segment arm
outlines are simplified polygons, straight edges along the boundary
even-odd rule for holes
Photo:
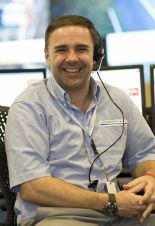
[[[124,185],[124,189],[136,193],[143,191],[144,193],[143,197],[142,204],[146,203],[147,205],[147,207],[145,211],[140,215],[139,216],[141,222],[143,222],[146,217],[151,213],[154,208],[155,210],[155,179],[154,177],[149,175],[145,175],[146,173],[150,173],[154,175],[155,175],[155,160],[147,160],[149,161],[145,161],[137,165],[137,166],[133,171],[133,176],[138,179],[136,179],[126,185]]]
[[[155,202],[155,179],[153,176],[147,175],[145,174],[149,173],[155,175],[155,160],[148,160],[141,163],[139,163],[133,171],[133,176],[138,179],[136,179],[124,186],[125,189],[133,189],[130,191],[134,192],[139,193],[137,192],[143,191],[144,193],[144,202],[150,201],[151,202]]]
[[[39,205],[46,206],[72,207],[86,208],[101,211],[108,200],[108,196],[107,194],[94,192],[80,188],[80,187],[76,186],[57,178],[51,177],[44,177],[36,179],[24,183],[20,185],[20,190],[22,198],[26,201],[34,203]]]
[[[145,161],[137,165],[137,166],[133,171],[133,176],[136,178],[140,177],[145,175],[145,173],[149,172],[154,174],[155,176],[155,160],[147,160],[149,161]]]
[[[39,205],[46,206],[56,206],[63,207],[80,208],[93,209],[102,212],[103,208],[108,201],[108,195],[104,193],[93,192],[88,190],[83,189],[62,180],[57,178],[49,177],[43,177],[23,183],[20,187],[21,197],[26,201],[34,203]],[[141,198],[140,196],[134,194],[129,191],[122,191],[118,193],[117,192],[116,196],[119,213],[118,214],[123,217],[129,217],[134,216],[145,209],[145,205],[139,205]]]
[[[155,195],[154,191],[155,187],[155,180],[154,178],[150,176],[146,176],[145,173],[150,172],[155,173],[155,138],[153,134],[148,125],[142,116],[134,107],[131,103],[128,103],[127,107],[131,107],[133,114],[128,114],[128,113],[132,111],[127,111],[128,126],[128,136],[126,149],[124,161],[123,164],[131,169],[136,165],[132,173],[133,175],[136,179],[126,185],[124,185],[124,189],[125,191],[129,191],[136,194],[142,191],[143,191],[144,195],[140,197],[144,198],[143,199],[142,203],[147,205],[146,211],[144,211],[137,215],[137,216],[141,216],[139,218],[141,222],[143,222],[145,218],[146,217],[147,217],[154,207],[153,206],[154,204],[148,202],[155,202]]]

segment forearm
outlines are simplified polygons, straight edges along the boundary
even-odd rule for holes
[[[140,177],[144,175],[145,175],[145,173],[149,172],[154,174],[155,176],[155,160],[148,160],[146,161],[145,161],[141,163],[139,163],[133,171],[133,176],[136,178]]]
[[[43,177],[21,184],[20,189],[21,195],[24,200],[30,202],[43,206],[49,206],[70,207],[85,208],[94,209],[100,211],[102,210],[104,206],[107,202],[108,198],[107,194],[100,193],[94,192],[78,187],[59,179],[50,177]]]

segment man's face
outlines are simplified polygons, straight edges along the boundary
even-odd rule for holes
[[[93,65],[93,58],[94,46],[92,38],[88,28],[72,25],[68,25],[57,29],[52,32],[49,38],[48,45],[48,50],[45,50],[45,55],[46,61],[52,70],[54,76],[58,83],[67,91],[88,86],[91,72]]]

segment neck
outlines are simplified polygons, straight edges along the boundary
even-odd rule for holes
[[[91,94],[90,93],[89,86],[87,89],[82,92],[78,92],[80,91],[78,89],[76,93],[75,89],[74,92],[69,92],[69,95],[71,99],[72,104],[73,104],[79,109],[83,112],[86,112],[91,102],[92,98]]]

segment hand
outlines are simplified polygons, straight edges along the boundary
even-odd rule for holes
[[[140,222],[144,222],[144,221],[149,215],[155,207],[155,204],[152,203],[155,203],[155,181],[153,177],[145,175],[147,176],[143,176],[136,179],[131,182],[130,182],[126,185],[123,186],[124,189],[134,193],[137,193],[143,191],[144,193],[143,197],[142,195],[142,201],[141,199],[140,204],[145,204],[147,205],[147,209],[146,207],[145,211],[141,212],[141,214],[138,214],[137,217],[139,218]]]
[[[153,177],[149,176],[145,175],[147,176],[143,176],[136,179],[132,181],[125,185],[123,185],[123,188],[126,190],[128,190],[134,193],[138,193],[142,191],[144,192],[143,199],[143,204],[148,203],[155,203],[155,179]]]
[[[148,205],[142,204],[142,196],[134,194],[135,193],[125,190],[119,192],[114,196],[116,196],[116,200],[118,209],[118,212],[119,216],[131,218],[130,217],[136,216],[140,216],[142,212],[144,212],[146,210],[147,206]]]
[[[152,211],[153,210],[155,210],[155,204],[151,203],[152,204],[148,204],[147,207],[141,214],[137,215],[137,217],[142,224],[147,217],[148,219],[148,217]]]

